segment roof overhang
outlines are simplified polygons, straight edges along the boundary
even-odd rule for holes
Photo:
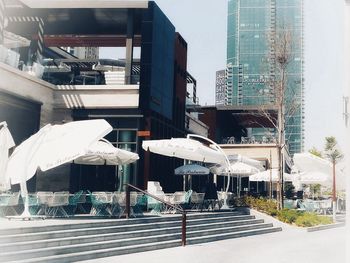
[[[52,8],[148,8],[148,1],[129,1],[107,0],[20,0],[23,4],[31,8],[49,9]]]

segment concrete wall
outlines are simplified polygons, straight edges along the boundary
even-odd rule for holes
[[[139,85],[59,85],[54,95],[54,109],[77,109],[81,108],[88,109],[99,109],[132,108],[138,108],[139,104]]]
[[[31,101],[42,104],[41,109],[41,114],[40,125],[41,127],[52,121],[53,115],[53,98],[54,94],[55,86],[50,84],[27,73],[11,67],[5,64],[0,62],[0,90],[6,93]]]
[[[199,120],[190,115],[191,114],[186,113],[186,122],[188,125],[189,126],[185,128],[191,133],[196,134],[206,137],[208,137],[208,131],[209,127]]]

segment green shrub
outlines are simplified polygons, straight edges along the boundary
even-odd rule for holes
[[[278,219],[283,222],[291,224],[295,222],[299,216],[300,217],[303,213],[301,212],[296,210],[290,209],[285,208],[285,209],[278,211],[277,216]]]
[[[295,223],[297,226],[306,227],[310,227],[320,225],[330,224],[332,223],[332,219],[328,217],[323,216],[319,216],[313,213],[304,213],[302,216],[298,217]]]

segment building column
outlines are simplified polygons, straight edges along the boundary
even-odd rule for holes
[[[31,42],[29,49],[28,62],[29,65],[32,65],[33,62],[41,63],[43,59],[44,43],[44,19],[40,17],[34,17],[34,18],[37,23],[37,39],[32,39]]]
[[[5,20],[5,0],[0,0],[0,45],[3,45],[4,43],[4,36]]]
[[[126,53],[125,72],[125,84],[131,84],[132,70],[133,55],[134,29],[134,14],[132,9],[128,9],[127,25],[126,44]]]

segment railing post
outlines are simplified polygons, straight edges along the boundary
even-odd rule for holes
[[[184,211],[182,214],[182,246],[186,246],[186,214]]]
[[[126,218],[129,219],[130,217],[130,189],[129,185],[126,184]]]

